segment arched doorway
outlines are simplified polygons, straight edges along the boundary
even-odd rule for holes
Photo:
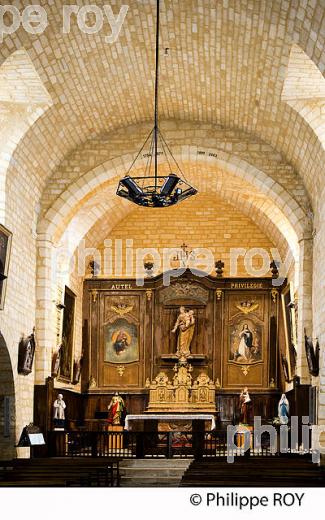
[[[15,447],[15,394],[13,374],[10,358],[6,343],[1,333],[0,334],[0,460],[9,460],[15,457],[16,452]]]

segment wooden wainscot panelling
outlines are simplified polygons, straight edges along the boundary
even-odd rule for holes
[[[103,365],[103,377],[102,386],[107,387],[114,387],[118,388],[127,387],[140,387],[140,369],[139,364],[133,364],[114,365],[108,364]]]
[[[236,364],[232,364],[228,363],[227,366],[227,379],[229,387],[236,387],[241,388],[246,385],[252,387],[263,387],[263,364],[256,364],[239,366]]]

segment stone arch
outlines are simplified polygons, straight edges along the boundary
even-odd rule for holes
[[[0,331],[0,334],[0,407],[0,458],[3,460],[9,460],[15,457],[16,432],[15,395],[15,388],[12,367],[9,352],[4,338]]]
[[[206,154],[203,160],[201,155],[199,160],[197,147],[184,145],[179,153],[175,153],[175,158],[181,162],[187,161],[197,164],[214,164],[216,168],[221,168],[255,186],[264,196],[272,201],[273,207],[280,211],[286,226],[282,231],[286,234],[296,233],[299,238],[303,236],[309,225],[306,214],[293,197],[278,183],[261,170],[246,161],[221,150],[215,149],[214,153],[218,156],[216,160],[210,149],[200,147],[200,152]],[[53,203],[39,223],[38,228],[38,233],[46,236],[51,240],[57,241],[67,227],[75,212],[80,209],[81,202],[89,197],[97,191],[99,187],[124,175],[130,159],[130,155],[123,155],[112,161],[108,161],[89,171],[76,181],[69,185],[66,189]],[[277,222],[281,226],[280,217]]]
[[[281,98],[297,112],[311,128],[319,140],[323,149],[325,149],[325,80],[321,72],[317,66],[297,44],[293,44],[290,54],[285,81],[283,87]]]
[[[13,153],[19,142],[27,131],[34,123],[49,107],[52,103],[51,99],[34,67],[34,66],[28,54],[23,48],[12,53],[0,67],[0,119],[1,123],[0,138],[0,215],[4,221],[5,212],[6,176],[7,170]]]

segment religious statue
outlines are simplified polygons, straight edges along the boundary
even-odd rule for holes
[[[52,367],[51,374],[52,372],[52,377],[56,378],[58,376],[59,372],[60,364],[61,352],[61,348],[60,346],[56,352],[55,351],[52,357]]]
[[[280,420],[280,424],[287,424],[289,419],[289,403],[286,394],[282,394],[281,398],[278,405],[278,416]]]
[[[123,421],[126,410],[126,407],[124,401],[117,391],[115,393],[108,407],[109,416],[108,421],[110,424],[117,425],[121,425],[122,421]]]
[[[35,350],[35,337],[33,332],[30,336],[26,337],[23,336],[20,341],[18,351],[18,374],[29,375],[32,371],[33,362]]]
[[[176,322],[171,332],[175,334],[178,329],[177,348],[177,354],[179,357],[183,357],[187,358],[190,354],[190,347],[194,332],[195,326],[195,322],[194,311],[190,310],[186,311],[185,307],[181,306],[179,310],[179,314]]]
[[[53,422],[55,427],[60,428],[64,428],[65,418],[65,413],[66,405],[63,399],[63,395],[62,394],[58,394],[57,398],[54,402],[53,406],[54,410]]]
[[[92,376],[91,375],[89,381],[88,385],[89,389],[91,389],[96,388],[97,384],[97,383],[94,377]]]
[[[78,384],[80,380],[82,366],[83,360],[83,356],[80,357],[74,360],[73,367],[73,373],[72,384]]]
[[[245,387],[244,388],[240,395],[240,423],[243,424],[249,424],[250,420],[251,405],[252,405],[250,396],[249,395],[248,389],[249,388]]]

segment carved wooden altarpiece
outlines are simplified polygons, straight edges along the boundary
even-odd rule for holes
[[[278,353],[279,345],[284,339],[279,333],[279,295],[282,289],[273,287],[271,278],[251,279],[217,278],[187,271],[178,277],[171,276],[170,286],[166,286],[162,275],[145,279],[142,286],[137,285],[136,280],[111,280],[95,277],[85,280],[83,304],[84,331],[83,338],[84,361],[82,375],[82,390],[88,397],[85,407],[85,416],[91,418],[97,410],[104,410],[111,395],[117,390],[125,397],[128,413],[142,413],[149,408],[156,407],[174,409],[175,402],[171,396],[177,395],[178,402],[182,401],[184,410],[196,403],[199,409],[220,410],[221,420],[232,421],[238,405],[238,396],[243,386],[248,386],[251,394],[256,394],[254,401],[257,412],[263,417],[273,416],[281,385],[282,376]],[[191,385],[178,390],[174,383],[174,367],[179,361],[177,354],[177,334],[171,333],[182,306],[192,311],[195,318],[195,326],[187,363],[192,367],[190,373]],[[159,385],[156,379],[161,372],[166,379],[164,385]]]

